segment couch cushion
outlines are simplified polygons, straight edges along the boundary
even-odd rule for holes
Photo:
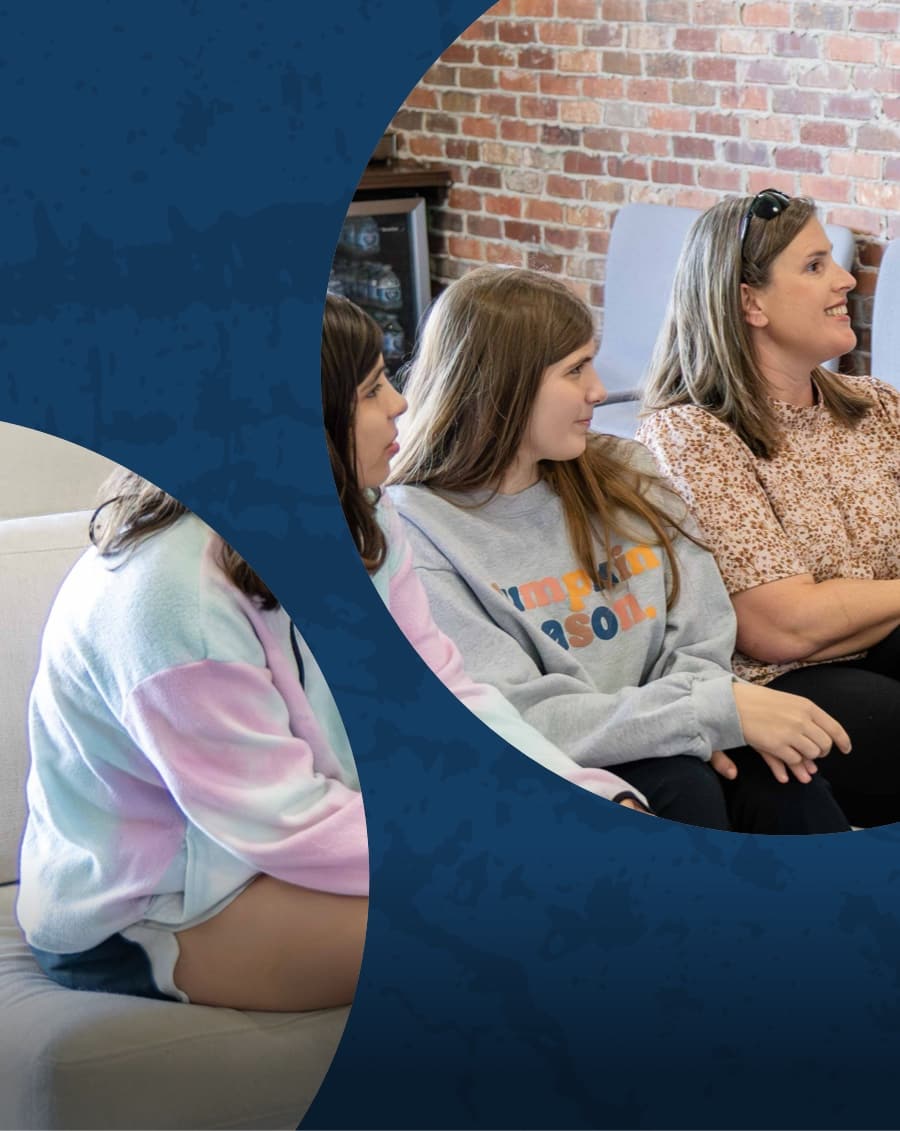
[[[38,660],[40,641],[47,615],[58,588],[73,563],[88,544],[89,510],[70,513],[0,521],[0,714],[0,883],[18,878],[18,851],[25,814],[24,782],[28,765],[26,722],[27,701]]]
[[[346,1021],[347,1008],[299,1014],[255,1013],[64,989],[46,977],[33,960],[13,917],[15,886],[0,888],[0,1111],[0,1128],[295,1128],[311,1102],[331,1062]]]

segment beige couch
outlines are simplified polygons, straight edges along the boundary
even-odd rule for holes
[[[304,1014],[251,1013],[64,989],[43,975],[27,949],[14,917],[19,844],[25,815],[24,784],[27,772],[26,701],[37,660],[42,627],[57,587],[87,542],[87,511],[0,520],[0,1084],[0,1128],[294,1128],[307,1109],[331,1061],[346,1019],[346,1009]]]

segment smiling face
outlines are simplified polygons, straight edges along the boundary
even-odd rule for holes
[[[847,294],[857,285],[854,277],[833,261],[830,242],[820,223],[814,218],[809,220],[786,248],[772,261],[769,282],[763,287],[742,286],[743,310],[751,333],[757,362],[770,383],[774,374],[795,378],[807,377],[817,365],[851,351],[857,343],[847,310]]]
[[[542,460],[563,461],[575,459],[585,452],[593,409],[606,398],[606,391],[595,370],[593,360],[596,350],[595,343],[591,340],[545,370],[532,408],[527,430],[513,465],[503,478],[502,493],[514,493],[534,483],[538,478],[537,463]]]
[[[404,397],[395,389],[386,376],[383,357],[379,357],[378,362],[357,387],[355,412],[353,424],[357,482],[362,489],[380,487],[387,477],[391,458],[398,452],[396,419],[406,411],[407,403]]]

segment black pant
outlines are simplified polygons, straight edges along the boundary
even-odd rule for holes
[[[840,832],[849,830],[849,824],[834,798],[828,781],[818,773],[809,784],[802,784],[792,777],[784,784],[777,781],[758,753],[748,747],[727,752],[738,767],[738,776],[733,782],[723,778],[699,758],[683,755],[661,758],[650,758],[615,766],[615,773],[645,794],[656,815],[669,819],[708,828],[753,833],[788,834]]]
[[[772,688],[805,696],[837,719],[844,727],[852,742],[852,752],[846,756],[835,749],[819,763],[819,774],[830,781],[836,799],[852,824],[869,827],[900,821],[900,629],[896,629],[861,660],[812,666],[787,673],[768,684]]]

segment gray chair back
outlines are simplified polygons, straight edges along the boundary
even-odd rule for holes
[[[871,374],[900,389],[900,240],[894,240],[887,245],[879,270],[874,299],[871,334]]]

